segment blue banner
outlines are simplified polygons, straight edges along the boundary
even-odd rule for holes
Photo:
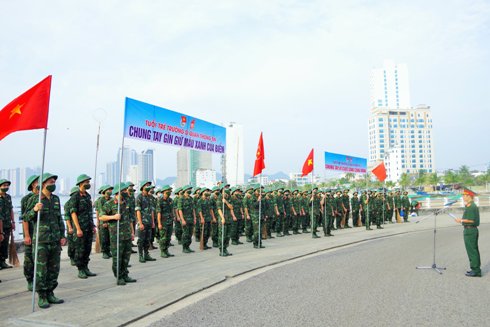
[[[197,118],[132,99],[126,98],[125,106],[124,137],[134,139],[186,148],[220,154],[225,154],[226,138],[226,128],[208,122]]]
[[[345,172],[358,173],[367,173],[367,159],[340,154],[325,152],[325,169],[329,170],[333,170]]]

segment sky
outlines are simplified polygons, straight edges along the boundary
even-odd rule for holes
[[[321,172],[324,151],[368,157],[369,80],[371,69],[381,67],[386,59],[408,65],[412,105],[427,104],[432,108],[437,170],[457,168],[464,164],[473,169],[485,169],[490,162],[489,132],[490,110],[488,95],[490,88],[490,1],[297,1],[259,0],[237,1],[204,0],[194,1],[0,1],[0,108],[48,75],[53,75],[45,167],[47,171],[74,178],[79,174],[94,172],[97,128],[101,110],[107,114],[102,123],[98,171],[104,171],[106,162],[113,161],[121,144],[125,96],[220,124],[232,121],[244,125],[245,172],[252,173],[259,133],[264,132],[266,173],[299,172],[311,148],[315,148],[316,172]],[[1,169],[40,166],[42,157],[42,130],[13,133],[0,141]],[[176,148],[139,141],[126,141],[135,150],[155,149],[156,178],[176,175]]]

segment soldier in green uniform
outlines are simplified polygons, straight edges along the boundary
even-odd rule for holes
[[[277,210],[279,214],[278,216],[277,214],[276,225],[276,236],[279,237],[283,237],[284,235],[283,233],[284,229],[283,225],[285,224],[285,219],[286,213],[285,208],[284,197],[282,193],[283,192],[283,188],[279,188],[277,189],[276,202]]]
[[[283,225],[282,234],[286,236],[290,236],[289,230],[290,228],[292,216],[292,210],[293,208],[289,190],[285,189],[284,192],[283,202],[284,204],[284,211],[285,213],[283,218],[283,222],[282,227]]]
[[[104,185],[99,188],[99,192],[98,192],[101,196],[97,198],[94,204],[96,214],[98,231],[98,235],[102,253],[104,259],[111,259],[110,241],[109,234],[108,223],[104,222],[100,223],[100,213],[103,206],[107,201],[111,200],[111,198],[113,187],[109,185]]]
[[[350,202],[351,202],[352,218],[354,227],[358,227],[360,216],[360,200],[358,197],[358,191],[354,192]]]
[[[378,192],[376,198],[376,212],[377,216],[376,223],[377,229],[382,229],[384,228],[380,225],[383,223],[383,212],[385,204],[384,198],[382,193],[380,192]]]
[[[321,212],[323,219],[323,226],[324,236],[325,236],[329,237],[334,235],[331,234],[331,218],[333,217],[334,213],[332,202],[330,196],[330,192],[326,191],[323,196],[320,203],[321,207]]]
[[[129,208],[129,215],[131,219],[131,221],[133,225],[133,230],[136,230],[136,220],[137,222],[136,215],[135,207],[136,205],[136,200],[134,186],[136,185],[130,181],[128,182],[127,183],[128,187],[128,191],[127,191],[129,196],[127,200],[127,201]],[[137,245],[132,242],[132,247],[137,247]],[[131,253],[136,253],[138,252],[132,249]]]
[[[344,211],[343,213],[343,217],[344,227],[347,228],[351,228],[351,227],[348,222],[351,210],[350,208],[350,204],[349,189],[345,189],[343,194],[342,197],[342,206]]]
[[[253,208],[252,207],[253,185],[251,185],[245,190],[246,192],[242,202],[244,210],[245,220],[245,231],[246,241],[250,243],[253,242],[253,232],[252,221],[251,216]]]
[[[93,213],[92,202],[90,194],[87,192],[91,187],[90,182],[91,178],[85,174],[81,174],[77,179],[77,185],[79,188],[79,192],[75,193],[71,198],[72,203],[70,211],[71,215],[71,219],[74,226],[74,232],[75,262],[79,271],[78,278],[85,279],[97,275],[89,270],[88,265],[92,248],[93,237],[96,230],[93,218]]]
[[[127,190],[128,186],[125,182],[115,185],[114,191],[115,197],[105,202],[101,209],[99,219],[103,222],[107,222],[109,226],[110,242],[110,248],[112,256],[112,267],[113,273],[117,281],[117,285],[126,285],[126,283],[133,283],[137,281],[129,276],[128,266],[130,261],[132,240],[134,240],[134,230],[129,211],[129,206],[127,201],[129,197]],[[118,231],[117,224],[119,221],[119,268],[118,265]]]
[[[273,223],[275,215],[275,207],[276,209],[275,201],[272,195],[272,191],[268,189],[265,193],[264,204],[265,202],[265,208],[266,230],[267,238],[271,239],[276,237],[272,237]]]
[[[28,204],[32,196],[39,196],[39,175],[32,175],[27,180],[27,190],[30,192],[21,199],[21,216],[23,231],[25,252],[24,253],[24,262],[23,267],[24,273],[27,283],[27,287],[28,291],[32,291],[33,287],[34,261],[32,254],[32,246],[33,226],[32,222],[24,221],[24,216],[26,215],[27,211]]]
[[[150,181],[143,181],[140,185],[140,189],[141,193],[136,197],[136,207],[135,207],[138,224],[138,242],[137,240],[139,259],[139,263],[144,263],[147,261],[155,261],[156,259],[152,258],[149,253],[151,238],[152,227],[154,224],[154,219],[152,205],[152,198],[149,193],[152,188]]]
[[[408,222],[408,218],[410,207],[410,201],[408,196],[408,192],[404,191],[403,196],[401,198],[401,209],[402,209],[404,214],[403,216],[404,222]]]
[[[211,230],[212,246],[215,248],[219,247],[218,246],[218,220],[216,216],[217,214],[217,202],[218,198],[220,195],[221,189],[219,186],[215,186],[212,190],[212,194],[210,198],[212,211],[215,215],[212,220],[211,223]]]
[[[166,185],[161,188],[162,196],[158,198],[156,211],[157,213],[158,228],[160,233],[160,244],[161,257],[166,258],[175,256],[169,253],[168,250],[172,234],[173,228],[174,215],[173,206],[173,201],[170,196],[172,189],[169,185]]]
[[[74,236],[74,230],[71,218],[72,197],[75,193],[79,192],[79,188],[75,186],[70,191],[70,199],[64,203],[64,218],[67,230],[68,237],[67,238],[68,247],[67,252],[70,259],[71,266],[76,266],[75,257],[75,249],[76,233]]]
[[[389,223],[393,223],[392,218],[393,220],[394,206],[394,199],[393,192],[390,191],[386,197],[386,201],[388,204],[390,209],[387,212],[387,213],[386,217]]]
[[[197,204],[199,200],[201,197],[201,189],[200,187],[196,187],[193,191],[193,194],[194,208],[196,208],[196,218],[199,218],[197,212]],[[194,234],[195,240],[196,242],[200,242],[201,228],[200,219],[196,219],[196,222],[194,228]]]
[[[479,232],[478,227],[480,223],[480,217],[479,210],[474,201],[474,197],[476,194],[472,191],[468,189],[464,189],[463,194],[463,199],[465,203],[465,209],[462,218],[456,219],[456,222],[462,224],[464,228],[464,233],[463,233],[466,252],[468,256],[470,265],[470,270],[466,272],[466,276],[471,277],[481,277],[481,263],[478,245]]]
[[[254,192],[248,200],[250,203],[249,208],[251,209],[249,212],[252,221],[253,231],[253,242],[254,248],[265,248],[262,243],[261,232],[259,229],[259,219],[263,219],[260,217],[259,208],[261,205],[260,203],[262,200],[261,190],[263,187],[257,184],[254,188]],[[260,221],[261,225],[263,224],[263,221]]]
[[[203,249],[207,250],[212,248],[207,245],[209,239],[211,235],[211,222],[214,218],[214,214],[210,197],[210,189],[203,189],[201,193],[201,197],[198,201],[196,211],[197,219],[200,220],[201,226],[203,229],[202,233],[203,237]]]
[[[196,220],[196,216],[194,208],[194,202],[191,196],[192,186],[189,185],[182,188],[184,192],[183,198],[179,201],[178,205],[178,209],[183,229],[182,243],[183,247],[183,253],[189,253],[196,252],[190,248],[192,241],[192,233],[194,225]]]
[[[318,188],[316,187],[314,188],[313,188],[309,203],[310,206],[312,211],[309,213],[313,216],[311,217],[312,223],[311,222],[312,226],[311,225],[312,231],[312,238],[318,238],[321,237],[317,235],[318,230],[317,229],[317,224],[319,219],[321,219],[320,204],[320,200],[317,193],[318,192]]]
[[[231,197],[230,202],[233,207],[233,212],[236,219],[231,221],[231,233],[230,237],[233,245],[237,245],[244,244],[239,240],[240,234],[239,230],[240,222],[243,218],[243,214],[242,203],[239,197],[240,189],[238,188],[232,188],[231,191]]]
[[[372,207],[370,202],[371,200],[371,196],[372,192],[369,190],[363,195],[365,195],[362,204],[362,209],[365,213],[365,222],[366,230],[372,230],[370,226],[371,224],[371,210],[370,206]]]
[[[3,222],[3,228],[1,231],[4,237],[0,244],[0,268],[3,269],[13,268],[5,262],[8,258],[8,253],[11,231],[15,229],[15,223],[12,203],[11,196],[7,193],[11,184],[11,182],[5,179],[0,179],[0,218]]]
[[[151,205],[151,212],[152,220],[150,238],[149,245],[149,249],[153,250],[158,248],[154,246],[155,237],[158,241],[158,230],[156,222],[156,212],[157,200],[155,194],[156,190],[154,185],[150,185],[150,189],[148,192],[149,197]]]
[[[183,244],[182,243],[182,225],[180,219],[180,215],[178,211],[177,206],[179,202],[183,195],[182,190],[179,186],[174,192],[174,196],[172,204],[173,204],[174,220],[174,225],[175,235],[177,239],[179,245]]]
[[[29,223],[33,223],[33,230],[40,230],[38,235],[34,234],[32,241],[34,245],[33,250],[37,254],[36,271],[36,283],[35,288],[38,295],[38,306],[41,308],[47,308],[52,304],[59,304],[64,302],[62,299],[58,298],[53,294],[58,284],[58,278],[60,267],[60,260],[61,246],[65,245],[66,241],[65,236],[65,227],[61,213],[61,205],[59,197],[53,194],[56,188],[56,184],[57,176],[49,173],[44,173],[42,177],[42,190],[41,203],[37,197],[32,197],[29,201],[24,219]],[[40,219],[38,222],[38,212],[40,212]],[[36,249],[36,241],[38,245]]]
[[[225,189],[223,196],[218,198],[217,207],[219,218],[219,244],[220,256],[231,256],[227,249],[229,244],[231,232],[231,225],[232,221],[238,221],[234,213],[233,205],[229,202],[231,193],[229,189]]]
[[[302,213],[301,211],[302,219],[302,229],[303,233],[309,233],[308,227],[309,223],[309,215],[310,210],[308,193],[305,191],[303,192],[302,193]]]
[[[401,200],[400,191],[396,191],[394,198],[394,202],[395,216],[396,222],[398,219],[398,217],[402,218],[401,213]]]

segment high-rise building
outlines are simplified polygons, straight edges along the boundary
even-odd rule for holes
[[[145,180],[154,181],[154,154],[153,150],[149,149],[141,152],[141,153],[138,157],[138,168],[139,180],[138,182]]]
[[[371,75],[371,108],[387,108],[394,109],[411,107],[410,100],[408,69],[406,64],[396,64],[390,60],[386,60],[382,68],[373,69]]]
[[[120,182],[119,181],[119,169],[120,169],[117,161],[113,162],[110,162],[106,164],[106,183],[110,185],[115,185]]]
[[[396,64],[391,61],[385,61],[383,68],[373,70],[371,77],[371,110],[369,118],[369,155],[368,162],[372,166],[384,160],[387,171],[387,180],[398,181],[402,173],[435,172],[435,158],[433,138],[433,127],[430,106],[420,105],[411,108],[407,65],[403,64]]]
[[[433,138],[433,127],[431,114],[429,106],[421,105],[414,108],[396,110],[383,108],[375,108],[371,110],[371,114],[369,120],[369,162],[372,164],[383,160],[388,163],[387,166],[388,180],[397,181],[402,173],[435,172],[435,158]]]
[[[199,169],[212,170],[212,154],[208,152],[199,151],[187,149],[183,148],[178,151],[177,156],[177,177],[176,186],[179,187],[189,184],[196,187],[196,171]]]
[[[226,143],[225,166],[224,170],[226,178],[226,182],[232,186],[240,185],[244,185],[244,147],[243,126],[233,122],[230,122],[226,127]]]

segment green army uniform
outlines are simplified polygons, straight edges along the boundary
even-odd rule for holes
[[[216,248],[218,247],[218,224],[217,219],[218,221],[217,212],[217,201],[220,194],[220,190],[222,190],[218,187],[214,187],[212,190],[213,192],[210,198],[211,203],[211,207],[214,213],[215,213],[215,217],[216,221],[212,221],[211,224],[211,230],[212,246]]]
[[[101,196],[97,198],[94,204],[98,224],[97,229],[98,227],[98,232],[99,242],[101,247],[101,251],[104,259],[108,259],[111,257],[110,242],[108,224],[99,221],[100,213],[105,202],[110,201],[112,196],[109,194],[113,189],[110,185],[105,185],[99,188],[99,193]]]
[[[293,227],[292,225],[293,234],[301,234],[300,230],[299,232],[300,227],[300,223],[301,217],[300,213],[301,211],[301,199],[299,198],[299,194],[298,190],[294,190],[293,193],[292,201],[292,205],[294,209],[293,216]]]
[[[344,227],[347,228],[351,228],[351,227],[348,223],[351,210],[350,209],[350,197],[348,193],[349,190],[346,190],[342,196],[342,203],[345,208],[345,210],[343,213],[345,220],[345,222]]]
[[[65,238],[65,227],[61,212],[61,205],[59,197],[51,193],[49,199],[44,193],[41,197],[41,202],[43,206],[40,210],[40,219],[38,222],[38,212],[34,210],[39,199],[36,197],[31,197],[27,206],[26,212],[24,220],[33,224],[33,229],[40,232],[33,235],[32,241],[34,245],[33,248],[34,255],[37,251],[36,274],[36,282],[35,289],[39,296],[38,305],[42,308],[46,308],[53,304],[65,302],[54,295],[54,291],[58,285],[58,279],[60,268],[61,240]],[[42,177],[42,184],[52,178],[57,179],[57,176],[49,173],[44,173]],[[38,244],[36,248],[36,241]]]
[[[275,226],[276,236],[281,237],[285,235],[282,232],[284,228],[283,225],[284,225],[285,215],[285,210],[284,197],[282,193],[282,189],[278,189],[277,192],[276,199],[275,197],[277,209],[279,213],[279,216],[277,216]]]
[[[240,209],[240,214],[238,218],[237,216],[238,222],[238,231],[240,236],[244,236],[245,228],[245,218],[244,213],[243,200],[244,196],[241,190],[239,188],[236,195],[239,202],[240,203],[236,205],[239,205]]]
[[[289,191],[285,189],[283,202],[284,204],[284,208],[285,214],[283,220],[283,227],[282,231],[283,235],[287,236],[291,235],[289,232],[292,216],[292,203],[291,199],[289,195]]]
[[[408,197],[408,193],[406,192],[404,192],[404,194],[401,198],[401,206],[404,212],[403,218],[404,220],[404,222],[408,222],[408,218],[410,207],[410,201]]]
[[[303,192],[302,199],[302,207],[303,211],[302,222],[303,233],[309,233],[308,226],[309,226],[310,218],[310,208],[309,203],[308,196],[307,192]]]
[[[182,223],[183,230],[182,241],[183,249],[183,253],[190,253],[195,252],[189,248],[192,242],[192,233],[194,225],[195,219],[194,201],[190,194],[192,187],[188,186],[183,188],[184,193],[184,197],[180,199],[178,205],[178,209],[182,216],[181,218],[185,221],[185,225]]]
[[[138,211],[141,216],[141,224],[138,219],[138,242],[137,240],[139,258],[139,262],[144,263],[147,261],[155,261],[155,259],[150,256],[149,252],[151,241],[152,228],[154,223],[153,212],[153,203],[152,196],[148,193],[151,189],[150,182],[148,181],[143,181],[140,186],[140,191],[142,191],[144,187],[146,194],[141,193],[137,195],[136,201],[136,205],[135,210],[138,217]]]
[[[0,218],[3,222],[3,230],[0,231],[4,234],[4,238],[2,242],[0,242],[0,269],[13,268],[5,262],[8,258],[9,250],[9,245],[11,232],[14,225],[13,216],[13,209],[11,197],[7,192],[11,183],[10,181],[3,179],[0,180],[0,184],[4,190],[3,194],[0,194]]]
[[[137,223],[135,207],[136,207],[136,199],[133,187],[135,186],[132,182],[128,182],[128,193],[129,197],[127,198],[127,202],[129,209],[129,214],[131,221],[133,225],[133,230],[136,230],[136,221]],[[132,247],[137,247],[137,245],[132,242]],[[132,251],[132,253],[137,253],[137,251]]]
[[[88,269],[88,264],[90,260],[90,255],[92,250],[92,246],[95,226],[93,218],[93,212],[91,196],[86,190],[84,191],[79,190],[79,191],[71,196],[71,205],[70,212],[73,220],[74,220],[73,216],[76,215],[79,226],[83,234],[80,238],[77,235],[77,227],[73,225],[74,233],[73,233],[75,252],[75,262],[78,269],[80,278],[84,279],[88,276],[96,276]],[[82,173],[77,179],[77,186],[91,178]]]
[[[177,209],[179,201],[181,200],[182,196],[182,189],[178,187],[175,191],[175,195],[172,204],[173,204],[174,220],[174,225],[175,235],[177,239],[179,245],[182,244],[182,225],[180,220],[180,216]]]
[[[252,218],[252,196],[253,188],[248,187],[250,188],[247,188],[246,193],[242,201],[244,210],[246,212],[248,212],[248,216],[245,216],[245,231],[246,241],[249,243],[253,242],[253,226],[251,216]]]
[[[463,235],[464,237],[464,242],[471,269],[466,275],[470,277],[481,277],[481,263],[479,250],[478,245],[479,234],[478,227],[480,223],[480,218],[479,209],[473,201],[470,203],[466,204],[462,219],[467,220],[463,223],[464,231]]]
[[[167,185],[162,188],[163,197],[158,198],[156,212],[159,219],[159,226],[158,226],[160,235],[159,246],[160,244],[161,257],[166,258],[174,256],[168,252],[172,235],[173,229],[174,214],[173,205],[173,201],[170,195],[172,188]]]
[[[417,199],[413,199],[411,203],[411,207],[410,211],[413,212],[418,216],[419,212],[419,204],[420,204]]]
[[[72,202],[71,198],[75,193],[79,192],[79,188],[77,187],[73,187],[70,192],[70,198],[65,202],[64,207],[64,213],[63,215],[65,222],[69,227],[68,222],[70,222],[72,226],[72,231],[68,230],[67,234],[68,234],[67,240],[68,246],[67,252],[72,266],[76,266],[75,257],[75,248],[76,232],[74,235],[74,232],[73,223],[71,219],[71,214]]]
[[[155,190],[155,186],[151,185],[151,189],[148,193],[150,198],[152,218],[152,223],[150,239],[150,249],[156,249],[156,248],[153,243],[154,243],[155,239],[159,239],[157,224],[155,223],[156,221],[156,213],[157,199],[154,194]]]
[[[260,186],[254,189],[254,193],[249,197],[247,201],[247,205],[251,219],[253,228],[253,242],[254,248],[264,248],[261,241],[261,237],[259,227],[259,219],[262,219],[259,215],[259,210],[260,202],[258,197],[259,195],[259,190]],[[260,238],[260,243],[259,241]]]
[[[371,226],[370,228],[371,222],[371,207],[372,207],[371,203],[370,203],[372,199],[370,190],[366,193],[362,195],[364,195],[364,199],[362,203],[363,207],[363,211],[365,212],[365,222],[366,230],[371,230]]]
[[[233,245],[237,245],[244,244],[239,240],[240,236],[240,232],[239,230],[240,226],[240,223],[242,219],[242,202],[239,198],[239,189],[232,189],[231,197],[230,202],[233,207],[233,211],[235,216],[237,220],[235,221],[231,220],[231,236],[230,234],[231,240]]]
[[[330,201],[329,197],[330,193],[325,193],[325,195],[322,200],[323,204],[321,202],[323,214],[322,215],[324,236],[332,236],[331,231],[331,219],[333,214],[333,210],[332,201]]]
[[[24,275],[28,284],[27,290],[32,291],[33,286],[34,268],[34,261],[32,249],[33,226],[32,222],[25,221],[25,224],[27,224],[27,228],[28,234],[31,240],[30,244],[24,244],[24,258],[23,269]],[[39,195],[32,192],[33,188],[32,187],[34,182],[39,179],[39,176],[33,175],[28,178],[27,183],[27,190],[31,191],[21,199],[21,214],[20,219],[23,223],[21,224],[24,225],[24,216],[26,216],[29,202],[31,197],[35,196],[39,199]],[[26,236],[24,232],[24,239]]]
[[[393,219],[394,207],[394,198],[392,192],[389,192],[387,196],[386,197],[386,201],[389,206],[389,208],[387,211],[387,213],[386,218],[389,223],[393,223]]]
[[[343,227],[341,223],[344,215],[343,211],[342,202],[343,204],[342,198],[342,194],[341,196],[340,192],[337,192],[335,197],[334,198],[335,202],[336,221],[336,228],[338,229],[342,229]]]
[[[201,224],[203,239],[204,250],[212,249],[207,244],[209,239],[211,235],[211,225],[212,217],[211,213],[212,209],[212,203],[208,193],[209,189],[202,192],[201,198],[198,201],[196,211],[197,220],[201,221],[201,215],[204,220],[204,223],[200,222]]]
[[[120,217],[119,221],[115,219],[111,219],[107,220],[110,238],[110,249],[112,257],[112,271],[117,281],[117,285],[126,285],[126,283],[136,282],[136,280],[130,277],[128,269],[130,258],[132,251],[132,239],[134,237],[130,212],[130,208],[128,202],[130,195],[125,192],[128,186],[124,183],[119,183],[114,189],[114,198],[105,202],[100,211],[100,217],[115,216],[119,211]],[[119,268],[118,265],[118,221],[119,223]]]
[[[330,229],[331,230],[333,229],[335,217],[335,204],[334,199],[331,194],[332,193],[327,193],[326,202],[326,210],[328,222]],[[327,236],[329,236],[328,233],[328,229],[327,232]],[[330,232],[330,236],[334,236],[331,234]]]
[[[356,192],[355,191],[350,201],[351,203],[352,217],[353,223],[353,227],[357,227],[359,222],[360,217],[359,212],[360,214],[360,209],[361,205],[360,204],[360,200],[358,197],[358,193]]]
[[[196,242],[200,242],[201,228],[200,219],[196,219],[196,222],[194,228],[194,234],[195,240]],[[198,209],[197,208],[197,205],[201,195],[201,189],[198,187],[194,189],[194,194],[193,198],[194,204],[194,208]],[[197,209],[196,211],[196,216],[197,214]]]
[[[272,196],[271,193],[273,192],[268,191],[266,194],[264,201],[265,205],[266,229],[266,233],[268,238],[274,238],[272,235],[274,216],[275,218],[275,201]]]
[[[396,217],[395,218],[397,222],[398,218],[398,217],[402,218],[401,213],[401,198],[400,193],[398,190],[395,194],[394,200],[394,204],[395,212]]]
[[[218,217],[217,215],[219,232],[218,239],[218,243],[220,252],[219,255],[222,256],[228,256],[233,255],[227,250],[231,236],[231,222],[233,221],[231,211],[233,210],[233,206],[228,202],[230,192],[227,189],[225,192],[225,198],[223,202],[223,197],[219,197],[217,203]],[[223,220],[224,218],[224,224]]]
[[[319,238],[319,237],[316,233],[318,232],[317,227],[319,218],[320,220],[321,218],[320,205],[320,200],[315,191],[316,190],[318,190],[318,188],[314,188],[311,196],[309,205],[312,207],[310,214],[311,214],[312,226],[312,238]]]

